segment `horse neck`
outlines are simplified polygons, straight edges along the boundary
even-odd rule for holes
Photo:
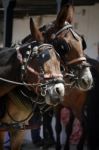
[[[81,117],[81,113],[83,109],[84,105],[86,101],[86,92],[78,90],[79,89],[73,89],[69,94],[64,96],[64,100],[63,105],[72,109],[76,117],[80,118]]]
[[[14,88],[17,86],[15,85],[14,85],[6,83],[7,84],[4,84],[0,85],[0,97],[1,97],[8,93]]]
[[[15,79],[19,78],[19,74],[21,65],[17,57],[17,52],[15,48],[5,48],[1,50],[0,53],[0,77],[10,80],[17,80]]]

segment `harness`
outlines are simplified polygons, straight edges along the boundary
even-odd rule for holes
[[[14,119],[14,116],[12,116],[7,108],[7,107],[6,105],[6,110],[7,114],[12,121],[13,123],[0,122],[0,131],[5,131],[13,129],[17,130],[34,129],[38,127],[39,127],[39,125],[35,125],[27,124],[26,121],[30,119],[34,113],[38,105],[40,112],[40,114],[43,115],[43,113],[48,113],[46,112],[54,106],[51,106],[47,105],[45,101],[44,102],[44,97],[40,96],[37,96],[36,93],[34,93],[29,90],[24,86],[19,86],[17,87],[8,94],[8,96],[15,105],[20,109],[25,111],[29,111],[29,113],[24,119],[17,121],[19,120]],[[7,103],[6,104],[7,106]]]

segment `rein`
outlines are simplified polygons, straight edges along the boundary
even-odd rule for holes
[[[0,80],[5,82],[17,85],[21,85],[30,86],[41,86],[45,84],[37,83],[30,83],[32,84],[23,82],[18,82],[10,80],[0,77]]]

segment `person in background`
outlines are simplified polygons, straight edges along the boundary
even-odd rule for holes
[[[40,129],[42,123],[41,118],[41,116],[39,108],[37,107],[35,110],[34,114],[31,119],[30,118],[29,124],[35,126],[35,128],[33,129],[31,129],[31,136],[33,144],[37,147],[41,147],[43,144],[43,140],[40,135],[40,131],[41,127]]]
[[[54,114],[53,109],[48,110],[46,113],[43,114],[43,135],[44,141],[43,150],[49,148],[49,147],[53,147],[55,144],[54,134],[53,131],[52,124],[53,112]]]

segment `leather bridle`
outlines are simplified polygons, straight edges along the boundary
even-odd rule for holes
[[[57,38],[58,35],[64,31],[68,30],[67,31],[66,33],[68,33],[70,31],[75,39],[78,40],[79,39],[79,35],[74,31],[72,25],[67,22],[65,22],[64,26],[58,31],[54,34],[53,35],[54,40],[56,38]],[[84,55],[83,57],[79,57],[65,63],[68,65],[69,65],[82,61],[86,61],[86,59]],[[70,48],[68,45],[69,49],[70,49]]]
[[[50,60],[50,55],[49,53],[50,49],[53,49],[53,46],[50,44],[42,44],[38,45],[38,43],[34,41],[26,45],[28,47],[28,51],[26,51],[26,54],[22,61],[21,70],[21,79],[24,84],[25,82],[25,77],[27,70],[31,73],[36,75],[36,77],[37,75],[39,80],[38,80],[37,84],[32,83],[31,86],[32,87],[36,87],[37,89],[40,88],[41,94],[43,96],[45,96],[47,88],[48,85],[53,84],[60,83],[64,83],[64,81],[62,80],[57,79],[60,77],[62,78],[64,76],[61,74],[54,74],[56,73],[48,74],[44,73],[44,67],[43,69],[44,62],[46,62],[49,58]],[[33,68],[29,66],[29,64],[31,60],[34,56],[34,60],[35,58],[38,64],[39,68],[40,71],[39,72],[37,71]],[[20,54],[19,50],[23,48],[17,47],[18,57]],[[39,50],[42,48],[43,49],[40,53]],[[47,58],[43,58],[43,57],[45,54]],[[56,51],[55,52],[56,54]]]

